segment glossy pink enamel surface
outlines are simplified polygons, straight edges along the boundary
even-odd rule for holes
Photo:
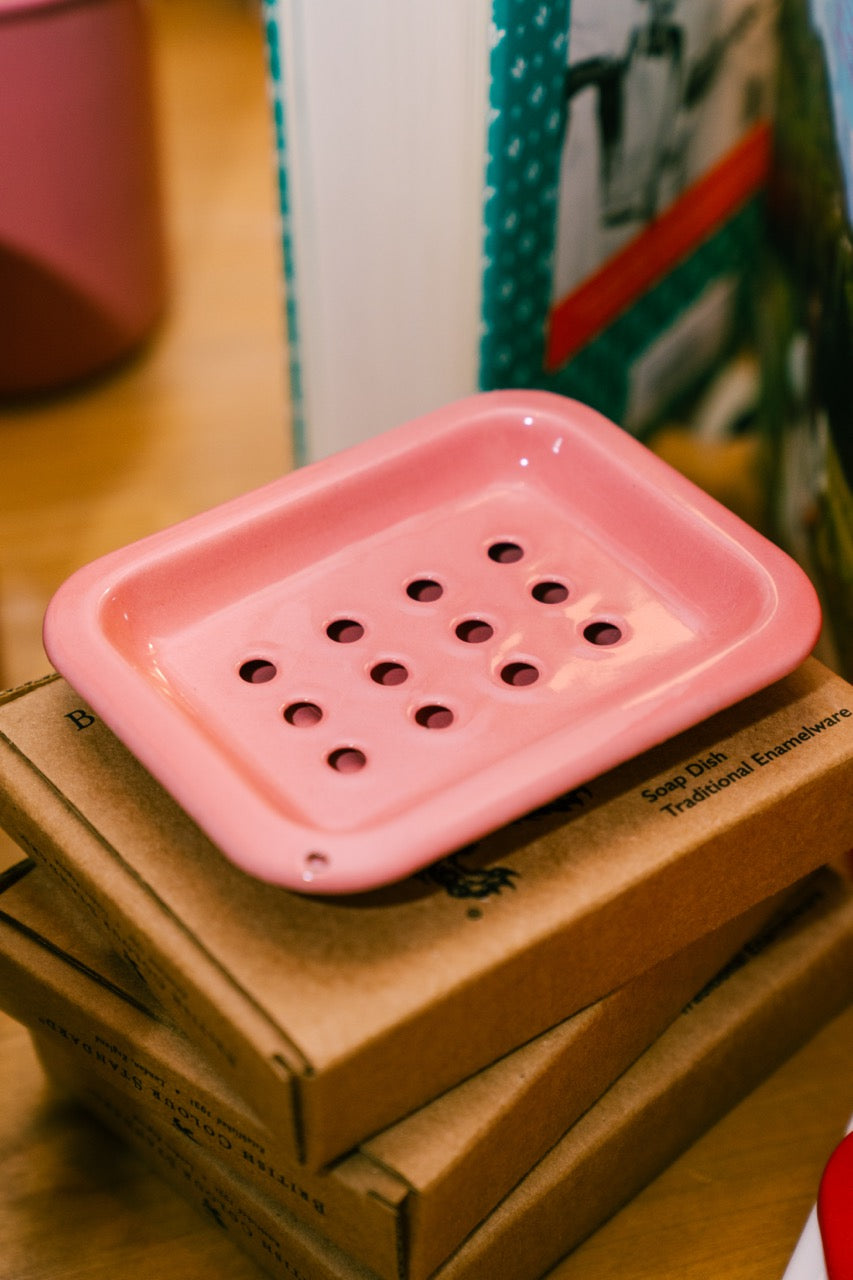
[[[251,874],[304,892],[351,893],[394,881],[785,675],[810,652],[821,624],[815,594],[805,575],[788,557],[600,415],[572,401],[544,393],[510,392],[472,396],[93,563],[73,576],[50,602],[44,644],[55,666],[231,859]]]

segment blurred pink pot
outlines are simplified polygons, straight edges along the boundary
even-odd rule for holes
[[[57,387],[98,371],[130,352],[150,331],[162,308],[165,290],[164,250],[148,33],[143,0],[0,0],[0,395],[15,395]]]

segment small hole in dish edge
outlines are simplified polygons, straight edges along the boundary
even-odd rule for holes
[[[327,872],[330,867],[331,861],[328,855],[319,851],[311,851],[305,854],[302,877],[303,881],[310,882]]]

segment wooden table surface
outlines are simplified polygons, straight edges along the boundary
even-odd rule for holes
[[[270,479],[289,466],[288,419],[275,199],[258,13],[248,0],[151,0],[172,277],[169,313],[148,347],[123,368],[78,390],[38,403],[0,410],[0,681],[19,684],[47,670],[38,635],[44,607],[54,589],[72,570],[96,555]],[[813,1199],[822,1165],[853,1110],[853,1010],[849,1010],[797,1054],[552,1274],[560,1280],[720,1280],[773,1280],[781,1275]],[[0,1280],[258,1280],[259,1270],[77,1107],[55,1095],[45,1081],[24,1030],[0,1014]]]

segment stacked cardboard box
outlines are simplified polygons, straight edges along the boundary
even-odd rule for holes
[[[311,900],[252,880],[226,861],[66,684],[56,676],[10,693],[0,707],[0,820],[29,856],[0,880],[0,1005],[30,1027],[46,1067],[220,1221],[273,1275],[411,1280],[540,1276],[853,995],[853,903],[843,880],[824,866],[853,846],[853,690],[812,659],[779,683],[433,868],[419,879],[353,900]]]

